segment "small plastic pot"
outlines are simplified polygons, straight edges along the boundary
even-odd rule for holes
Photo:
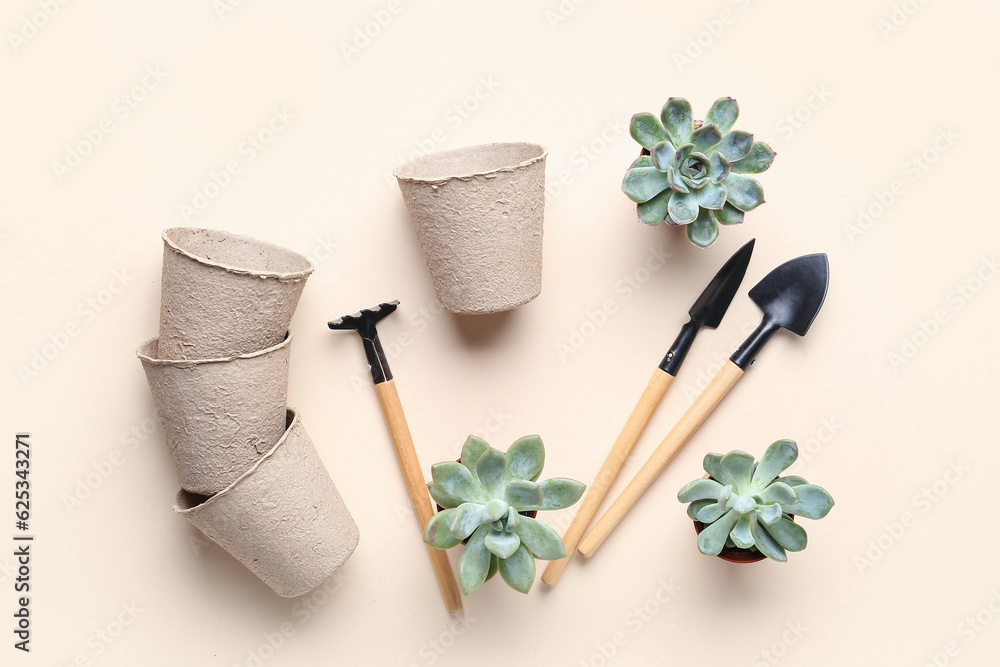
[[[162,236],[164,244],[159,332],[159,355],[169,359],[203,359],[225,357],[249,353],[276,345],[283,339],[308,277],[314,270],[312,263],[304,256],[282,247],[250,237],[224,231],[183,227],[164,230]]]
[[[240,561],[283,598],[299,596],[318,586],[346,561],[356,548],[359,538],[358,528],[342,499],[294,410],[288,409],[288,430],[274,447],[255,465],[225,490],[209,498],[179,491],[172,509],[187,518],[206,535]]]
[[[253,353],[215,359],[193,360],[162,359],[158,349],[158,338],[151,339],[138,348],[137,355],[142,363],[181,487],[193,493],[211,495],[225,489],[270,450],[285,432],[287,384],[291,335],[278,344]]]
[[[512,309],[534,299],[541,291],[545,148],[535,144],[518,142],[485,144],[432,153],[403,164],[394,171],[438,298],[444,308],[455,313],[493,313]]]

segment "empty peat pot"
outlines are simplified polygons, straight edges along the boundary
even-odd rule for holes
[[[286,402],[291,336],[286,336],[281,343],[250,354],[202,360],[166,360],[159,354],[157,338],[151,339],[138,348],[137,355],[142,363],[181,487],[190,492],[211,495],[225,489],[264,456],[284,434],[286,427]]]
[[[173,509],[187,518],[207,536],[240,561],[278,594],[284,597],[294,597],[308,592],[326,580],[353,553],[358,543],[360,532],[294,410],[288,409],[287,431],[275,446],[256,464],[229,487],[208,499],[181,490],[176,497]]]
[[[444,308],[454,313],[490,313],[509,310],[534,299],[541,291],[545,149],[533,143],[492,143],[432,153],[401,165],[394,171],[438,298]]]
[[[159,354],[164,359],[207,359],[243,354],[271,347],[283,340],[307,279],[315,268],[305,256],[285,248],[247,236],[224,231],[184,227],[167,229],[162,234],[164,245],[159,332]]]

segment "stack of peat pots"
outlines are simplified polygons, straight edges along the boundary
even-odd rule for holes
[[[181,487],[173,508],[245,565],[282,597],[300,596],[325,581],[353,552],[359,540],[358,529],[303,427],[301,416],[286,404],[291,335],[287,329],[308,277],[314,268],[307,258],[284,248],[245,236],[207,229],[177,228],[165,230],[159,335],[136,350],[145,371]]]

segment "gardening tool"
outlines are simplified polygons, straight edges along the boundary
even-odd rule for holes
[[[737,350],[665,438],[622,493],[580,544],[578,551],[587,558],[592,556],[637,500],[689,438],[712,412],[753,362],[757,355],[774,333],[782,327],[800,336],[805,335],[824,302],[829,282],[829,266],[826,254],[813,254],[791,260],[774,269],[749,292],[750,297],[764,312],[762,322]]]
[[[381,407],[394,443],[397,457],[420,528],[421,534],[434,513],[423,475],[388,363],[377,334],[376,323],[397,309],[399,301],[378,304],[376,308],[363,310],[358,313],[342,317],[327,324],[331,330],[356,330],[361,337]],[[446,552],[427,546],[428,550],[445,605],[449,613],[462,610],[462,600]]]
[[[552,586],[557,583],[585,532],[610,488],[676,375],[699,330],[703,327],[714,329],[719,325],[743,279],[753,251],[755,240],[751,240],[733,255],[717,273],[689,310],[690,321],[683,325],[679,334],[653,375],[613,446],[563,538],[568,558],[550,562],[542,576],[542,581]]]

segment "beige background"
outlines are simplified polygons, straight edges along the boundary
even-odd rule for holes
[[[483,664],[986,665],[1000,652],[1000,578],[996,564],[996,357],[998,229],[992,195],[998,179],[996,2],[847,1],[838,3],[720,0],[702,3],[557,0],[496,3],[379,1],[348,3],[187,0],[183,2],[8,0],[0,13],[3,131],[0,218],[4,327],[3,438],[25,429],[33,433],[33,653],[12,650],[12,547],[0,547],[1,663],[50,665],[430,665]],[[169,510],[176,485],[135,349],[156,332],[162,228],[186,223],[253,234],[306,253],[318,263],[295,317],[290,396],[362,530],[360,547],[324,593],[284,601]],[[779,336],[591,562],[574,562],[553,591],[538,582],[527,598],[494,581],[467,599],[464,618],[445,615],[419,539],[357,339],[327,331],[327,319],[396,297],[403,306],[381,329],[423,466],[452,458],[470,431],[504,449],[521,434],[540,433],[549,451],[545,475],[590,480],[696,295],[729,254],[754,235],[759,242],[746,281],[719,330],[703,333],[626,470],[635,470],[759,316],[744,292],[779,262],[810,251],[829,253],[833,278],[826,305],[807,337]],[[541,297],[506,317],[461,319],[440,313],[390,170],[414,152],[504,139],[538,141],[549,148],[544,284]],[[779,157],[762,179],[768,202],[706,252],[691,247],[679,232],[640,225],[618,185],[637,148],[626,133],[631,113],[657,110],[672,95],[686,96],[702,113],[717,96],[733,95],[744,110],[737,126],[773,142]],[[758,455],[777,438],[795,438],[805,453],[793,470],[828,488],[839,502],[827,519],[809,525],[810,547],[787,562],[735,567],[701,555],[675,490],[697,475],[704,452],[742,448]],[[231,160],[240,171],[195,215],[181,213]],[[0,489],[0,540],[11,545],[13,494]],[[243,143],[273,122],[273,140],[258,151]],[[68,172],[55,166],[80,144],[89,154]],[[14,485],[10,445],[0,461],[2,488]],[[573,510],[551,517],[561,531]]]

